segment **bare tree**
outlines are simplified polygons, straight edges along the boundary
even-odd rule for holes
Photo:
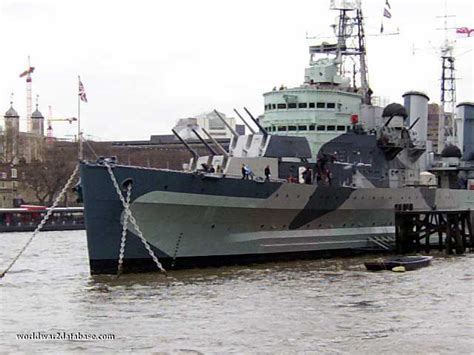
[[[21,166],[20,182],[23,188],[28,189],[35,195],[39,203],[44,204],[51,205],[58,194],[67,181],[77,163],[75,157],[70,150],[54,145],[45,149],[45,156],[43,162],[34,162]]]

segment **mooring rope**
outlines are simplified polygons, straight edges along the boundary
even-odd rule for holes
[[[24,246],[19,252],[9,265],[0,275],[0,279],[4,277],[6,274],[13,266],[35,237],[41,230],[50,217],[54,210],[62,199],[71,185],[79,170],[79,163],[75,168],[72,174],[58,196],[55,200],[53,204],[48,210],[48,211],[42,220]]]
[[[124,210],[127,215],[128,212],[128,218],[130,222],[133,226],[137,234],[141,241],[144,245],[148,252],[151,257],[160,271],[166,274],[166,270],[163,267],[154,253],[146,239],[144,238],[143,234],[140,229],[135,218],[132,213],[129,206],[123,195],[119,185],[114,174],[110,165],[104,160],[104,164],[110,176],[115,189],[118,196],[122,203]]]

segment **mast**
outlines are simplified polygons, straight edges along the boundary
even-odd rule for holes
[[[443,53],[441,57],[442,61],[441,90],[441,100],[440,98],[441,105],[440,118],[438,128],[439,128],[438,139],[438,152],[441,153],[448,138],[454,136],[454,128],[453,126],[455,121],[454,114],[456,103],[455,74],[455,69],[454,65],[455,59],[452,54],[451,50]]]
[[[370,105],[371,103],[371,91],[369,87],[368,76],[368,70],[366,54],[365,35],[363,24],[363,17],[362,10],[358,8],[356,18],[357,20],[358,36],[358,48],[359,54],[360,72],[361,88],[363,96],[363,103]]]
[[[442,16],[437,16],[444,19],[444,25],[442,29],[445,33],[445,37],[444,42],[441,48],[441,60],[442,64],[441,81],[441,92],[440,98],[441,108],[439,113],[438,132],[438,153],[442,152],[447,141],[454,141],[455,131],[454,127],[455,123],[456,94],[455,75],[455,58],[453,54],[454,47],[452,42],[448,38],[448,18],[456,16],[447,14],[447,2],[445,2],[445,14]]]
[[[330,7],[331,10],[339,11],[338,24],[333,26],[335,35],[337,40],[335,44],[324,43],[319,45],[310,46],[310,64],[315,65],[314,54],[330,54],[335,57],[334,63],[339,65],[339,73],[343,78],[347,72],[352,72],[352,81],[353,88],[358,90],[361,94],[363,103],[367,104],[371,104],[371,91],[369,87],[368,71],[365,34],[364,25],[364,19],[360,0],[350,1],[342,0],[337,2],[333,0]],[[347,68],[350,64],[351,68]]]

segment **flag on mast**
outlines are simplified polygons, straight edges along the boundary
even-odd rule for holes
[[[385,0],[385,4],[383,14],[380,31],[380,33],[383,33],[384,31],[383,21],[383,17],[385,17],[389,19],[391,19],[392,16],[391,11],[391,7],[388,0]]]
[[[457,37],[474,37],[474,29],[466,27],[462,27],[460,28],[456,28],[456,31]]]
[[[87,97],[84,88],[79,76],[79,91],[78,95],[79,95],[81,101],[88,102]]]

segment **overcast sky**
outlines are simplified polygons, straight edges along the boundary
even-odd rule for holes
[[[329,0],[176,0],[172,1],[118,0],[0,0],[0,33],[2,52],[0,59],[0,110],[2,114],[9,108],[10,93],[14,91],[14,106],[23,118],[26,110],[25,81],[18,76],[26,67],[29,54],[36,69],[33,75],[33,96],[40,95],[40,109],[46,117],[50,104],[56,117],[77,116],[77,75],[81,75],[89,101],[81,106],[82,125],[86,134],[103,139],[148,139],[151,134],[167,134],[178,119],[217,109],[231,115],[232,108],[246,106],[256,115],[263,112],[263,93],[276,85],[296,86],[302,83],[309,56],[307,35],[328,35],[337,13],[329,10]],[[400,30],[399,36],[369,36],[367,40],[370,83],[375,95],[388,97],[392,101],[402,102],[401,95],[408,90],[426,91],[432,102],[439,102],[441,64],[439,57],[439,47],[444,39],[444,32],[435,29],[443,26],[443,20],[435,17],[445,14],[445,0],[390,0],[393,18],[384,22],[385,32]],[[458,39],[456,44],[457,62],[457,101],[473,101],[473,39]],[[473,0],[448,0],[448,14],[457,16],[449,19],[449,27],[474,27]],[[379,31],[385,0],[365,0],[363,4],[367,33],[376,35]],[[56,122],[54,129],[56,135],[70,135],[77,131],[77,126]]]

